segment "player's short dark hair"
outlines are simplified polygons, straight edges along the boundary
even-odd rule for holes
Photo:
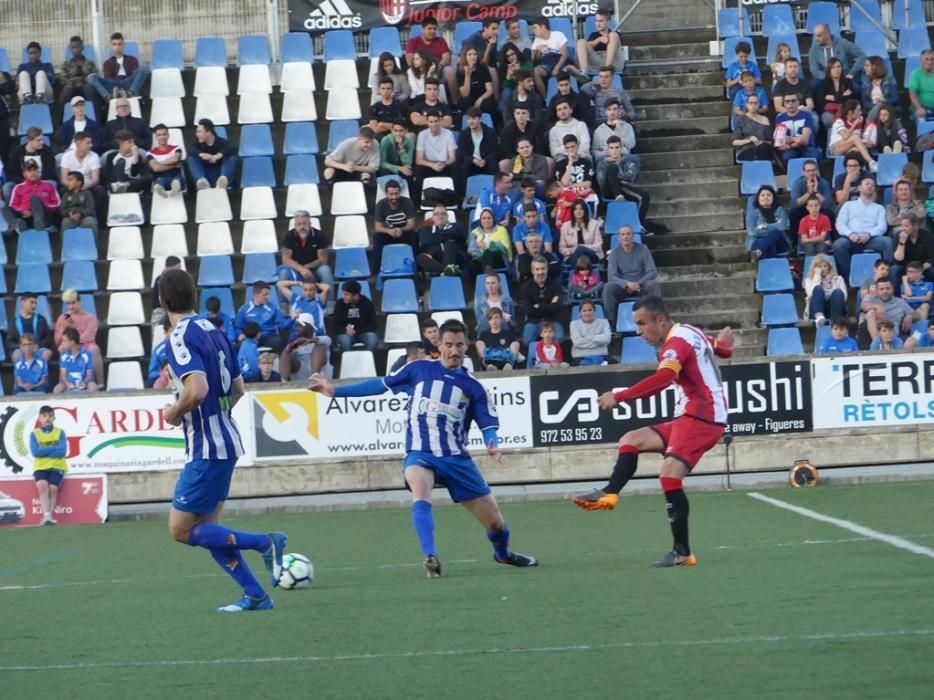
[[[841,316],[833,319],[831,323],[831,328],[842,328],[849,329],[849,319],[843,316]]]
[[[874,269],[876,269],[884,265],[886,266],[890,266],[890,263],[883,258],[878,258],[878,259],[874,261],[873,265]]]
[[[430,328],[436,328],[440,325],[432,318],[428,318],[421,322],[421,328],[423,331]]]
[[[491,16],[483,19],[483,27],[485,28],[493,24],[499,25],[499,20],[495,17]]]
[[[556,84],[560,84],[562,82],[570,82],[571,77],[569,73],[565,72],[560,72],[556,77]]]
[[[74,134],[73,139],[76,142],[80,140],[92,139],[92,135],[87,132],[83,131],[79,131]]]
[[[248,338],[254,338],[258,337],[260,332],[260,328],[259,324],[253,321],[247,321],[243,327],[243,334]]]
[[[43,135],[42,129],[38,127],[33,126],[28,128],[25,134],[27,141],[31,140],[35,138]]]
[[[392,78],[387,75],[382,78],[379,81],[378,85],[381,86],[385,84],[389,84],[391,86],[395,85],[392,79]]]
[[[560,105],[565,104],[570,107],[570,100],[566,97],[562,96],[555,101],[554,105],[555,111]]]
[[[433,85],[441,87],[440,86],[440,81],[435,77],[427,77],[424,82],[426,86],[429,85]]]
[[[654,295],[647,295],[636,301],[633,307],[633,311],[644,309],[653,316],[660,316],[669,317],[669,312],[665,303],[661,297]]]
[[[442,117],[440,110],[432,108],[426,111],[425,115],[426,119],[435,118],[441,119]]]
[[[54,408],[49,405],[42,405],[39,410],[40,415],[46,414],[50,414],[54,415]],[[68,329],[71,330],[73,329]]]
[[[77,329],[73,327],[69,327],[63,331],[62,335],[69,340],[74,343],[80,343],[80,335]]]
[[[498,316],[502,317],[503,314],[501,309],[498,307],[490,307],[487,311],[485,315],[488,320],[492,319],[493,317]]]
[[[527,69],[519,69],[516,74],[516,81],[521,82],[529,78],[532,78],[533,76],[532,72]],[[529,109],[526,106],[520,103],[515,105],[514,108],[521,107],[525,109]]]
[[[205,307],[208,312],[213,313],[218,313],[221,309],[221,303],[220,299],[216,296],[209,296],[205,301]]]
[[[80,36],[76,35],[73,35],[69,40],[69,44],[77,42],[83,44],[83,40]]]
[[[202,118],[196,123],[203,128],[216,136],[216,129],[214,124],[212,120],[206,118]]]
[[[456,319],[449,319],[442,324],[440,328],[440,337],[447,333],[460,334],[467,336],[467,327],[460,321]]]
[[[197,297],[197,291],[194,280],[190,274],[180,268],[166,269],[160,276],[159,283],[159,297],[167,311],[175,313],[184,313],[194,310]]]
[[[20,297],[20,301],[24,301],[24,300],[32,298],[33,299],[37,299],[37,295],[36,293],[27,291],[23,293]]]
[[[532,203],[528,203],[523,205],[523,214],[527,213],[531,213],[538,214],[538,209],[536,205]]]
[[[433,26],[437,27],[438,23],[436,19],[431,16],[426,16],[421,23],[421,27]]]
[[[539,16],[534,19],[529,23],[532,25],[539,25],[545,27],[546,29],[550,29],[550,22],[548,18],[543,16]]]
[[[27,46],[27,51],[34,49],[38,49],[41,53],[41,46],[38,42],[34,41],[31,41]]]
[[[612,10],[608,9],[598,9],[595,14],[603,17],[609,21],[613,16]]]
[[[905,269],[916,271],[922,271],[924,268],[924,264],[920,261],[916,260],[908,263]]]
[[[620,106],[620,102],[618,98],[614,97],[610,97],[612,98],[607,99],[604,105],[604,110],[613,105]]]
[[[20,344],[27,343],[31,344],[35,342],[35,334],[27,332],[20,335]]]
[[[414,341],[407,344],[405,348],[406,356],[407,357],[411,355],[416,354],[423,349],[423,344],[419,341]]]
[[[127,130],[119,130],[114,136],[115,142],[120,142],[133,141],[134,137],[133,133]]]
[[[505,180],[508,180],[512,177],[509,173],[499,172],[495,175],[494,182],[499,183]]]
[[[818,203],[822,203],[820,197],[819,197],[815,194],[810,194],[805,201],[805,205],[813,201],[817,201]]]

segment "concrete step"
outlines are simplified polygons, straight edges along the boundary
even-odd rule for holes
[[[626,66],[634,62],[647,61],[655,61],[675,59],[697,59],[710,60],[709,44],[705,42],[700,42],[695,39],[690,43],[675,43],[640,45],[629,45],[629,61]]]
[[[720,100],[714,102],[701,102],[654,104],[635,107],[637,120],[685,120],[707,117],[718,117],[722,119],[729,116],[729,106]]]
[[[718,277],[713,274],[708,275],[700,279],[686,279],[679,275],[675,275],[676,269],[686,272],[687,268],[664,269],[665,278],[662,282],[662,291],[665,298],[676,297],[682,297],[686,300],[695,299],[699,301],[709,296],[717,301],[705,299],[703,303],[712,308],[736,308],[736,296],[753,294],[755,277],[751,270],[748,274],[743,273]],[[733,265],[715,264],[719,270]],[[736,263],[735,266],[742,266],[742,263]]]
[[[723,198],[719,200],[691,198],[678,201],[667,201],[661,198],[654,199],[651,203],[648,214],[648,219],[665,219],[669,217],[720,214],[729,211],[741,212],[746,200],[737,196]]]
[[[624,84],[627,90],[652,89],[668,89],[687,88],[703,86],[723,86],[723,75],[722,70],[708,70],[703,72],[689,71],[687,66],[681,71],[677,72],[656,68],[652,70],[647,67],[631,71],[628,64],[625,71]]]
[[[693,248],[680,248],[653,250],[653,257],[657,265],[662,268],[674,265],[683,265],[687,262],[706,264],[738,263],[747,259],[747,254],[742,244],[735,244],[731,245],[709,246]]]
[[[676,169],[662,169],[640,172],[638,183],[640,187],[650,185],[672,183],[684,183],[705,184],[712,181],[725,181],[730,180],[735,182],[739,179],[740,171],[739,166],[727,165],[728,166],[704,167],[683,167]]]
[[[666,59],[639,61],[630,62],[626,64],[625,71],[627,75],[671,75],[673,71],[681,71],[688,74],[709,73],[715,71],[721,71],[721,81],[722,79],[721,58],[675,58]]]
[[[681,136],[662,136],[639,134],[641,124],[636,124],[637,144],[635,152],[639,154],[650,153],[690,152],[699,150],[722,149],[731,149],[731,134],[700,134]]]
[[[666,137],[711,134],[710,135],[720,134],[729,135],[729,123],[728,116],[725,112],[719,116],[694,118],[657,119],[640,121],[635,124],[637,138],[652,137]]]
[[[652,223],[660,224],[674,234],[682,234],[687,235],[708,232],[712,233],[726,231],[732,232],[740,229],[743,225],[743,218],[742,211],[738,209],[734,212],[721,211],[717,213],[707,214],[700,214],[692,213],[683,215],[653,216],[652,212],[654,208],[654,203],[650,208],[648,219],[650,229]],[[667,206],[667,203],[660,203],[660,207]]]
[[[624,75],[624,85],[630,97],[636,106],[658,103],[687,103],[712,101],[726,108],[722,80],[717,84],[680,87],[670,87],[658,88],[650,86],[645,88],[631,89],[628,77]]]
[[[624,43],[629,43],[633,32],[644,31],[655,37],[652,43],[657,43],[659,34],[676,33],[667,31],[660,32],[659,28],[670,30],[701,29],[705,35],[691,40],[696,41],[706,39],[708,34],[713,39],[714,13],[713,4],[704,0],[653,0],[649,2],[644,2],[635,8],[624,24]],[[620,11],[624,12],[634,3],[628,2],[620,5]]]
[[[640,180],[647,172],[661,170],[669,170],[673,168],[707,168],[735,166],[733,151],[729,149],[706,149],[702,150],[673,152],[639,153],[641,168]]]
[[[649,237],[647,243],[654,253],[663,250],[695,249],[706,247],[717,247],[732,246],[743,243],[745,238],[745,231],[738,230],[700,231],[686,233],[673,229],[671,233]]]
[[[677,304],[665,299],[669,304],[669,308],[675,318],[692,324],[715,333],[727,325],[733,328],[748,328],[754,326],[758,317],[757,313],[746,309],[716,309],[706,310],[695,308],[682,308]],[[751,350],[752,356],[761,355],[761,349],[757,354]]]
[[[723,179],[710,181],[683,183],[639,184],[641,188],[647,190],[653,199],[652,204],[665,201],[676,202],[691,198],[697,199],[701,198],[710,199],[726,198],[736,196],[738,191],[738,184],[736,179]]]

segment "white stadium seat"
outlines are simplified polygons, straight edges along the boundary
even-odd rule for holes
[[[110,264],[108,277],[107,290],[111,291],[132,290],[139,291],[146,287],[143,276],[141,261],[137,260],[112,260]]]
[[[196,255],[199,257],[213,255],[228,255],[234,253],[234,248],[230,228],[228,222],[212,222],[200,224],[198,228],[197,247]]]
[[[114,292],[110,295],[107,322],[108,326],[141,325],[146,322],[141,292],[135,291],[126,291],[124,292]]]
[[[145,257],[140,227],[136,226],[116,227],[110,229],[108,237],[108,247],[107,260],[126,259],[141,259]]]
[[[195,222],[199,224],[218,221],[231,221],[233,217],[229,197],[226,189],[208,188],[197,191],[196,200],[196,213]]]
[[[153,229],[150,257],[156,258],[174,255],[183,258],[188,255],[188,247],[184,225],[157,225]]]

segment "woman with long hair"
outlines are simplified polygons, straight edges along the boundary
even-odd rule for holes
[[[496,222],[493,211],[489,208],[482,208],[477,223],[470,234],[468,244],[468,254],[469,260],[468,269],[475,278],[482,272],[508,268],[512,260],[512,242],[508,231],[501,225]]]
[[[764,185],[758,190],[752,205],[748,210],[746,223],[747,233],[745,245],[752,261],[757,261],[761,258],[772,258],[791,250],[787,234],[789,223],[787,215],[783,208],[778,205],[775,190],[770,186]]]
[[[856,150],[873,173],[877,170],[877,163],[872,157],[862,137],[864,122],[861,105],[856,99],[846,100],[832,126],[828,140],[827,152],[829,157],[843,155]]]
[[[456,97],[457,107],[463,111],[473,106],[491,114],[495,105],[493,84],[490,69],[479,61],[479,52],[472,46],[467,46],[461,53],[455,73],[455,79],[458,90]]]
[[[773,158],[772,137],[772,128],[768,118],[758,112],[759,104],[759,95],[754,94],[747,96],[745,113],[735,118],[732,144],[736,150],[736,161],[770,160]]]
[[[487,318],[487,311],[491,308],[499,308],[503,314],[503,326],[515,327],[515,305],[511,297],[504,293],[500,276],[495,273],[487,273],[483,278],[483,291],[476,297],[475,310],[478,334],[489,329],[489,324]],[[481,278],[477,277],[478,285]]]
[[[828,255],[822,253],[816,255],[812,261],[810,269],[803,285],[806,295],[805,308],[808,320],[814,321],[817,326],[823,325],[827,318],[834,319],[847,316],[846,307],[847,287],[846,282],[836,271]]]
[[[578,198],[572,205],[572,214],[571,219],[564,223],[560,229],[559,250],[567,265],[574,268],[579,257],[585,257],[593,264],[598,263],[604,256],[601,228],[598,220],[591,218],[589,208],[584,200]]]
[[[393,82],[393,99],[401,101],[408,99],[410,88],[407,76],[403,74],[396,61],[395,57],[389,52],[382,52],[376,62],[375,69],[370,78],[369,85],[371,92],[371,103],[376,103],[379,99],[378,87],[381,80],[386,77],[390,78]]]
[[[848,100],[854,97],[853,81],[844,74],[842,63],[839,58],[832,58],[828,61],[825,71],[825,78],[820,82],[816,91],[817,103],[816,108],[821,114],[822,123],[827,131],[831,128],[843,104]]]
[[[439,100],[446,103],[447,101],[441,67],[431,53],[423,48],[416,51],[412,59],[412,63],[406,73],[409,85],[409,97],[410,103],[414,103],[425,94],[425,80],[431,76],[439,80]]]
[[[877,108],[882,104],[886,103],[893,106],[897,105],[899,100],[898,87],[894,78],[889,72],[883,59],[878,56],[868,56],[864,63],[864,76],[861,84],[860,97],[862,109],[868,121],[874,120]]]

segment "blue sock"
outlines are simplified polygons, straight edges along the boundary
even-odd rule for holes
[[[248,597],[259,599],[265,597],[266,593],[243,558],[240,550],[230,546],[223,547],[208,547],[212,557],[224,571],[234,579]]]
[[[504,523],[503,529],[497,532],[491,531],[487,531],[487,537],[493,546],[494,552],[498,558],[504,559],[508,557],[510,553],[509,546],[509,541],[510,533],[507,525]]]
[[[238,549],[246,549],[264,552],[268,550],[271,544],[268,536],[264,534],[259,534],[234,530],[216,523],[199,523],[192,527],[189,533],[188,542],[190,546],[201,546],[209,549],[213,548],[232,547]]]
[[[434,539],[434,523],[431,503],[423,500],[415,500],[412,505],[412,523],[422,549],[424,555],[437,555]]]

